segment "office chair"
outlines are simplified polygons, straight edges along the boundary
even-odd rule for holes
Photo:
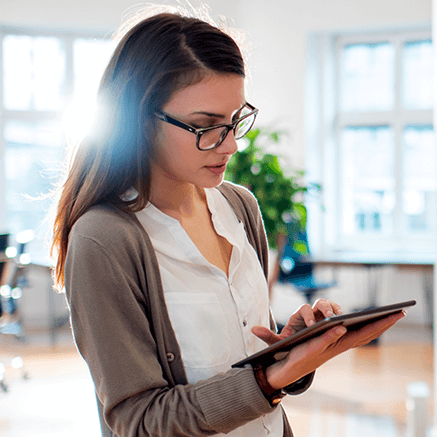
[[[337,285],[336,279],[329,282],[318,280],[314,274],[314,265],[309,258],[310,253],[306,231],[301,227],[299,223],[291,222],[287,227],[287,234],[280,242],[278,246],[278,256],[276,272],[276,280],[281,283],[293,285],[304,297],[307,303],[311,305],[314,302],[316,295],[322,291]]]
[[[28,287],[27,274],[27,267],[30,261],[28,254],[25,253],[27,243],[33,239],[33,231],[25,231],[17,235],[17,248],[8,245],[9,238],[9,234],[0,235],[0,331],[0,335],[11,335],[21,342],[25,342],[25,332],[19,308],[19,300],[22,295],[22,288]],[[7,393],[8,387],[4,379],[6,367],[12,367],[16,369],[21,369],[23,379],[28,379],[28,375],[22,358],[18,356],[10,358],[4,356],[0,358],[0,389]]]

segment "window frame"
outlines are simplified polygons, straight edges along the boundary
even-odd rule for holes
[[[308,230],[312,251],[316,253],[329,253],[339,251],[384,252],[388,253],[393,251],[429,253],[434,252],[434,244],[437,233],[434,220],[430,221],[433,228],[427,233],[406,234],[406,217],[402,211],[402,162],[403,130],[410,125],[433,126],[433,110],[409,110],[401,107],[401,81],[400,68],[402,64],[402,47],[407,42],[422,40],[432,40],[432,32],[430,26],[416,29],[366,32],[320,33],[311,35],[308,42],[309,49],[307,66],[306,103],[307,175],[309,180],[319,182],[322,186],[322,192],[318,201],[307,199],[309,217]],[[346,236],[342,232],[342,227],[341,160],[341,133],[346,126],[373,126],[391,126],[395,140],[395,156],[396,204],[393,217],[394,226],[393,235],[385,237],[376,232],[366,232],[361,235]],[[345,113],[340,110],[340,73],[341,51],[344,46],[354,44],[388,42],[395,45],[396,80],[395,85],[395,103],[392,111],[368,112],[361,113],[355,112]],[[435,215],[436,196],[434,191],[434,210],[430,213]],[[311,92],[312,88],[321,90],[318,94]],[[318,123],[314,133],[314,128],[314,122]]]
[[[95,39],[110,40],[108,33],[97,31],[93,32],[81,31],[73,31],[45,30],[36,28],[20,27],[0,26],[0,163],[0,186],[4,188],[0,192],[0,231],[6,233],[11,231],[8,227],[8,217],[6,191],[6,186],[7,182],[6,178],[5,159],[6,152],[5,127],[9,121],[13,120],[26,121],[31,121],[35,124],[46,121],[55,121],[62,125],[62,116],[70,103],[74,95],[74,77],[73,44],[76,39]],[[5,108],[4,95],[4,64],[3,41],[9,35],[37,37],[52,37],[57,38],[62,41],[65,51],[65,79],[63,89],[63,106],[57,110],[49,111],[44,111],[35,109],[25,110],[13,110]],[[44,256],[45,251],[43,247],[44,243],[41,240],[44,236],[37,235],[31,249],[37,251],[37,256]],[[65,145],[67,141],[64,131],[62,132],[63,138],[61,146],[63,148],[60,152],[65,154]]]

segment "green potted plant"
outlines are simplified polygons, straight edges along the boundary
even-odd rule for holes
[[[277,249],[279,237],[287,235],[287,224],[293,221],[305,229],[307,216],[305,207],[301,196],[297,199],[299,193],[305,193],[312,187],[319,188],[316,184],[304,185],[301,181],[305,172],[300,170],[292,170],[282,167],[278,156],[267,151],[268,144],[278,143],[285,132],[264,130],[258,128],[250,131],[245,138],[248,142],[248,146],[243,150],[237,151],[228,164],[225,179],[247,187],[255,196],[258,200],[265,226],[270,248]],[[306,247],[301,247],[302,253],[306,252]]]

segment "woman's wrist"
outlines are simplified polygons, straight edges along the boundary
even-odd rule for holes
[[[285,387],[290,385],[299,380],[311,371],[306,372],[302,369],[299,369],[297,365],[293,366],[287,366],[287,363],[283,360],[271,365],[264,369],[264,374],[265,372],[267,383],[275,390],[281,390]]]
[[[291,375],[286,371],[282,371],[284,364],[283,362],[277,362],[271,365],[264,369],[265,374],[269,385],[275,390],[279,390],[286,386],[290,383],[289,380]],[[285,375],[286,381],[283,380]]]
[[[286,394],[281,388],[276,388],[271,385],[267,379],[266,372],[263,366],[260,364],[254,367],[254,374],[258,384],[261,390],[266,398],[272,406],[277,405]]]

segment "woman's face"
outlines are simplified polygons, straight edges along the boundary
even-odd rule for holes
[[[182,184],[193,184],[200,187],[207,188],[215,187],[221,184],[228,161],[237,150],[237,143],[231,130],[225,139],[217,148],[206,151],[199,151],[196,146],[196,136],[190,132],[160,120],[154,157],[151,168],[153,179],[163,178]],[[238,118],[240,109],[245,105],[244,78],[234,74],[215,75],[211,74],[199,82],[177,91],[172,96],[168,102],[161,110],[165,113],[185,123],[197,128],[202,128],[224,123],[229,124]]]

